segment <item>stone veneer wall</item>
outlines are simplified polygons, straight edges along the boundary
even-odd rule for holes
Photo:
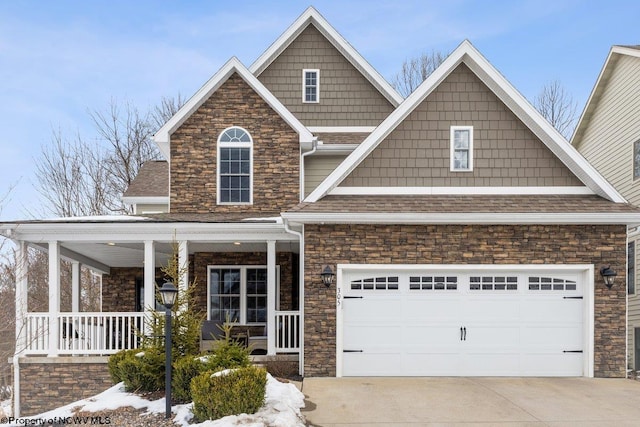
[[[103,274],[102,291],[102,312],[134,312],[136,308],[136,278],[140,278],[144,277],[144,272],[143,268],[134,267],[132,268],[111,268],[109,275]]]
[[[229,213],[278,214],[299,202],[300,147],[298,135],[238,74],[234,74],[171,135],[170,209],[172,213]],[[217,205],[217,177],[216,173],[217,157],[217,140],[222,131],[231,126],[240,126],[250,133],[253,140],[253,205]]]
[[[331,265],[334,271],[338,263],[381,264],[594,264],[595,286],[595,340],[594,371],[595,377],[625,377],[626,284],[626,227],[622,225],[375,225],[305,225],[305,376],[335,376],[336,328],[336,286],[327,289],[321,284],[318,275],[323,265]],[[612,265],[618,273],[615,286],[610,290],[603,285],[599,272],[600,265]]]
[[[60,357],[54,358],[36,357],[20,358],[20,398],[21,416],[35,415],[70,403],[80,399],[90,397],[110,387],[114,384],[109,375],[107,364],[107,357]]]
[[[206,312],[207,302],[207,267],[210,265],[267,265],[267,256],[266,252],[238,252],[236,253],[194,253],[193,260],[194,274],[196,278],[196,293],[195,291],[196,304]],[[289,310],[298,309],[294,305],[292,295],[292,290],[294,286],[298,287],[298,279],[293,276],[293,254],[289,252],[278,252],[276,255],[276,262],[280,267],[280,310]]]

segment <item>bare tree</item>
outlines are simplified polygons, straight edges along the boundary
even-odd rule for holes
[[[569,139],[573,132],[575,126],[576,118],[577,105],[570,93],[567,92],[559,81],[555,80],[544,85],[542,89],[534,99],[534,106],[549,122],[552,126],[566,138]]]
[[[37,189],[47,202],[44,212],[62,217],[116,214],[129,213],[121,200],[121,196],[137,174],[141,165],[146,161],[160,158],[160,153],[151,139],[153,133],[181,107],[183,100],[180,96],[176,98],[163,98],[160,104],[144,114],[129,102],[120,104],[113,99],[105,111],[96,110],[90,113],[97,135],[92,139],[86,139],[78,136],[72,141],[65,139],[60,132],[54,132],[51,145],[43,147],[41,155],[36,161]]]
[[[443,53],[433,50],[429,53],[422,53],[419,57],[405,60],[402,65],[401,69],[397,74],[393,76],[391,84],[399,93],[405,97],[409,95],[445,60],[448,55]]]

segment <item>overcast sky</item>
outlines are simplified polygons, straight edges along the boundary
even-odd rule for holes
[[[0,215],[1,220],[26,218],[26,211],[40,204],[34,188],[34,161],[43,145],[49,144],[54,128],[70,139],[78,133],[87,139],[95,138],[87,111],[106,109],[111,99],[131,102],[142,110],[158,103],[161,97],[180,94],[188,98],[233,55],[249,66],[311,3],[295,1],[62,1],[16,1],[0,2],[0,196],[12,184],[16,184],[9,203]],[[570,0],[492,1],[316,0],[313,4],[338,31],[388,80],[397,72],[404,60],[432,50],[450,53],[463,39],[469,39],[492,64],[530,101],[545,83],[558,79],[572,95],[582,110],[611,46],[615,44],[640,44],[640,1],[582,1]]]

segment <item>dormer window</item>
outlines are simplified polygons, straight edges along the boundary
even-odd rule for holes
[[[473,126],[451,126],[450,137],[450,158],[451,156],[450,170],[454,172],[460,171],[463,172],[473,171]]]
[[[304,103],[319,103],[319,69],[303,69],[303,91],[302,98]]]
[[[252,169],[252,151],[253,143],[250,134],[245,130],[239,127],[232,127],[223,131],[218,138],[217,151],[217,191],[217,204],[252,204],[252,184],[253,180]]]

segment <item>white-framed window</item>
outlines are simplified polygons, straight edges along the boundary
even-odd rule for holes
[[[217,144],[217,204],[252,204],[253,174],[253,142],[251,136],[246,130],[239,127],[230,127],[221,132]]]
[[[208,266],[207,293],[207,319],[215,321],[225,321],[228,317],[230,321],[242,324],[264,324],[267,320],[267,266],[248,266],[222,265],[220,266]],[[276,307],[279,303],[279,296],[280,268],[276,265]]]
[[[451,126],[450,131],[450,171],[460,171],[465,172],[473,170],[473,126]]]
[[[319,87],[320,89],[319,81],[320,75],[319,69],[303,69],[302,78],[302,99],[304,103],[319,103]]]

